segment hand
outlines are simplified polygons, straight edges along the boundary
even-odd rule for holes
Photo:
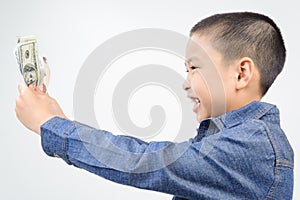
[[[19,92],[19,96],[16,100],[16,104],[15,111],[17,116],[19,120],[24,126],[33,131],[40,134],[40,126],[53,117],[58,116],[63,118],[67,118],[58,104],[56,100],[52,98],[46,93],[46,89],[42,91],[37,87],[34,88],[31,84],[28,88],[26,85],[19,85],[18,88]]]

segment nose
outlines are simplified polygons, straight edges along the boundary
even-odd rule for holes
[[[183,84],[183,88],[186,92],[187,91],[190,89],[191,89],[191,88],[190,84],[188,80],[185,80]]]

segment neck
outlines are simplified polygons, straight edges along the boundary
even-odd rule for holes
[[[259,101],[261,100],[261,96],[259,95],[254,95],[250,97],[240,96],[234,97],[231,102],[229,101],[227,105],[227,112],[231,112],[230,111],[239,109],[254,101]]]

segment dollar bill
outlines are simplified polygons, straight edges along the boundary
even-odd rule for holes
[[[39,86],[41,83],[42,78],[41,73],[41,63],[38,56],[38,51],[37,40],[35,36],[27,36],[25,37],[19,37],[15,53],[17,61],[18,62],[20,71],[22,75],[27,86],[31,85],[35,86]]]

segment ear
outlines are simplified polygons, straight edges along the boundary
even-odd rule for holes
[[[236,90],[239,90],[244,88],[247,87],[251,80],[253,76],[254,72],[254,63],[252,59],[248,57],[243,57],[242,59],[238,60],[236,67],[236,86]]]

